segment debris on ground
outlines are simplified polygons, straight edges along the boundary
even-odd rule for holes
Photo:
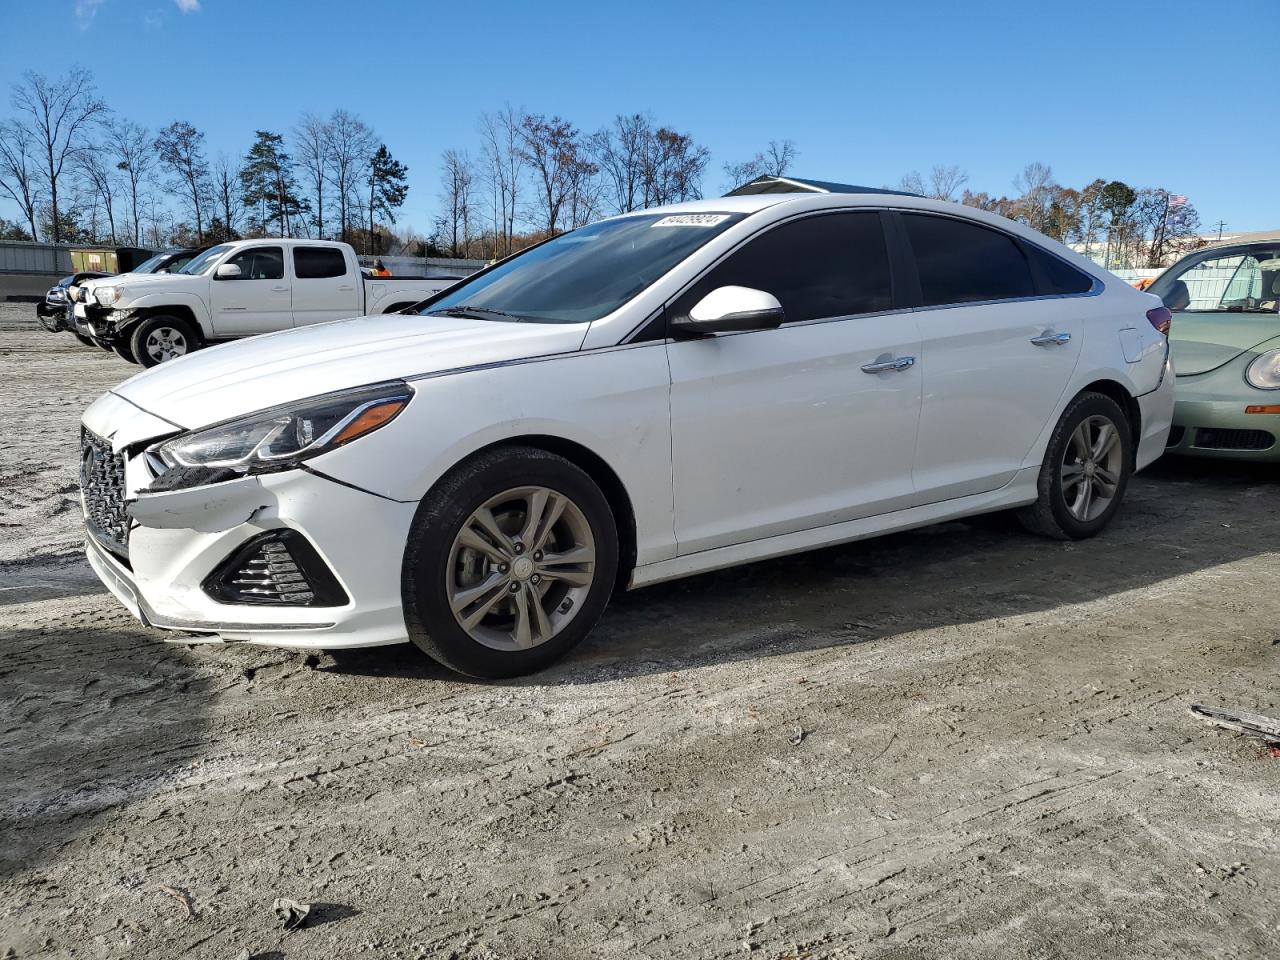
[[[1247,735],[1264,739],[1274,744],[1280,744],[1280,720],[1258,714],[1194,704],[1190,708],[1192,714],[1223,728]]]
[[[182,904],[186,912],[187,919],[192,920],[196,919],[197,915],[190,894],[185,890],[162,884],[157,887],[158,891],[168,896],[173,898]]]
[[[311,910],[311,905],[300,903],[288,898],[277,898],[273,903],[273,910],[278,918],[282,923],[285,930],[293,930],[302,926]]]

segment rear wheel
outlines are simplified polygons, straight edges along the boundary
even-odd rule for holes
[[[581,641],[596,623],[610,596],[618,565],[618,539],[614,518],[603,493],[586,473],[562,457],[534,448],[508,448],[483,453],[452,471],[424,500],[412,528],[403,566],[402,591],[407,625],[413,642],[443,665],[466,675],[488,678],[517,676],[544,668]]]
[[[187,354],[198,347],[197,334],[188,322],[180,318],[168,316],[154,316],[142,320],[134,329],[130,338],[130,346],[136,361],[145,367],[152,367],[161,363]]]
[[[1022,523],[1029,531],[1060,539],[1082,539],[1096,535],[1111,521],[1122,501],[1133,467],[1132,433],[1128,417],[1113,399],[1103,394],[1087,392],[1076,397],[1065,410],[1049,442],[1038,480],[1039,500],[1018,513]]]

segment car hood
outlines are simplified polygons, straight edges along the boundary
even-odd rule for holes
[[[1280,335],[1280,314],[1208,313],[1174,313],[1170,336],[1174,367],[1178,376],[1189,376],[1208,372]]]
[[[582,344],[587,325],[491,322],[477,319],[391,314],[337,321],[244,339],[195,352],[138,374],[111,391],[143,409],[188,430],[298,399],[393,379],[408,378],[482,365],[576,351]]]

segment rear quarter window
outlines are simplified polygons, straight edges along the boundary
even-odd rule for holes
[[[1093,277],[1079,270],[1057,257],[1033,244],[1024,242],[1024,248],[1029,258],[1039,271],[1043,287],[1042,293],[1060,295],[1085,293],[1092,289],[1094,282]]]

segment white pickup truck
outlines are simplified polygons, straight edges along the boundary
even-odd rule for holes
[[[77,332],[147,368],[212,343],[338,319],[395,312],[430,297],[457,282],[457,278],[373,278],[361,270],[353,248],[347,243],[294,239],[238,240],[209,248],[174,273],[110,277],[85,284],[74,311]]]

